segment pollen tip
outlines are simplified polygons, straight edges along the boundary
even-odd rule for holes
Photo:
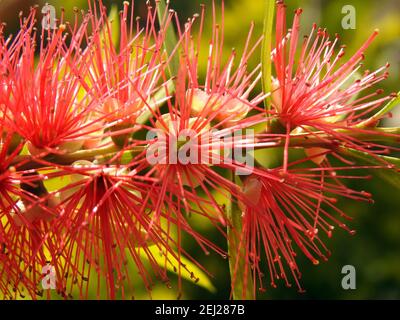
[[[301,15],[303,11],[303,9],[302,8],[298,8],[295,10],[295,14],[297,15]]]

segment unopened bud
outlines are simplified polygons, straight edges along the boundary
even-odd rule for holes
[[[262,187],[262,183],[259,178],[252,176],[250,176],[244,181],[242,189],[242,193],[244,197],[244,202],[240,201],[239,204],[239,208],[243,211],[245,211],[245,209],[248,205],[257,206],[259,203],[261,197]]]
[[[197,116],[207,116],[215,113],[215,119],[220,122],[225,121],[225,125],[232,125],[245,117],[250,109],[249,105],[245,103],[238,98],[228,95],[216,94],[210,95],[200,89],[189,89],[186,94],[188,102],[191,102],[191,114]]]

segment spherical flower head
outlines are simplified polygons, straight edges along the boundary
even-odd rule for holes
[[[27,140],[31,154],[36,155],[44,152],[53,153],[74,152],[81,148],[85,139],[85,126],[92,107],[88,102],[84,92],[88,89],[82,76],[87,73],[89,52],[80,50],[80,46],[84,39],[88,21],[88,17],[84,17],[82,24],[73,28],[69,25],[63,24],[61,16],[61,22],[56,29],[47,31],[43,29],[39,35],[35,28],[35,20],[31,19],[28,27],[21,23],[21,29],[25,31],[16,39],[18,51],[11,46],[6,49],[12,53],[7,54],[8,62],[10,71],[7,77],[8,90],[3,102],[7,111],[11,113],[12,117],[7,117],[8,126]],[[36,62],[35,53],[37,46],[36,38],[40,38],[39,56]],[[31,15],[35,16],[36,10],[32,9]],[[69,30],[70,36],[65,35]]]
[[[200,31],[197,37],[197,41],[193,41],[192,28],[193,21],[185,25],[185,34],[182,34],[183,40],[184,59],[182,60],[182,64],[187,65],[189,82],[186,94],[188,101],[192,104],[191,109],[193,115],[203,117],[210,117],[213,121],[217,122],[223,127],[229,127],[235,125],[245,118],[251,110],[262,110],[256,106],[265,98],[265,94],[259,94],[250,100],[249,94],[257,85],[261,79],[260,64],[250,71],[247,70],[248,66],[248,62],[261,43],[261,38],[256,39],[252,45],[253,29],[255,25],[251,25],[244,47],[243,51],[239,57],[234,49],[225,63],[222,59],[222,54],[221,49],[224,45],[224,3],[222,3],[222,19],[221,23],[217,23],[217,15],[213,2],[213,15],[212,36],[209,42],[206,76],[203,84],[199,83],[199,53],[201,49],[205,12],[205,8],[203,5],[200,17]],[[234,64],[238,59],[239,61],[235,68]]]
[[[166,157],[159,163],[163,162],[157,167],[158,175],[163,179],[172,179],[176,183],[182,183],[183,186],[188,186],[194,188],[198,187],[205,179],[204,173],[194,168],[195,163],[191,166],[186,167],[181,164],[181,160],[178,155],[177,163],[173,166],[177,169],[177,175],[168,175],[168,168],[171,164],[171,158],[169,157],[172,152],[179,154],[187,147],[192,147],[192,143],[191,138],[196,138],[200,139],[208,135],[210,128],[210,124],[201,119],[196,117],[190,117],[184,124],[184,122],[179,115],[174,116],[170,114],[163,114],[155,123],[154,127],[159,130],[160,134],[162,137],[162,141],[167,142],[167,148],[165,150],[164,155],[159,155]],[[201,147],[197,144],[193,144],[193,147],[200,148],[198,160],[201,161],[200,153]]]
[[[288,150],[291,138],[289,133],[299,133],[310,134],[324,141],[324,135],[334,138],[336,145],[355,149],[366,153],[375,158],[377,153],[384,154],[394,147],[376,143],[364,142],[357,138],[357,134],[368,134],[375,137],[379,140],[378,136],[396,136],[375,130],[369,127],[368,117],[393,96],[389,95],[377,98],[384,90],[378,90],[371,94],[362,94],[388,76],[387,70],[388,64],[373,72],[366,71],[362,76],[357,73],[362,67],[361,62],[364,58],[364,53],[378,33],[377,29],[356,52],[345,61],[345,47],[341,46],[337,51],[339,36],[331,40],[326,30],[313,25],[310,35],[300,41],[300,18],[302,13],[301,9],[296,10],[292,27],[288,32],[286,28],[286,8],[282,1],[277,3],[276,40],[276,47],[272,54],[272,59],[276,74],[272,81],[272,109],[270,113],[274,120],[268,131],[279,134],[286,133],[285,156],[285,168],[288,161]],[[314,162],[318,164],[322,163],[325,157],[315,157]],[[309,156],[322,150],[305,151]],[[376,118],[372,126],[377,125]]]
[[[65,294],[71,294],[75,288],[79,288],[80,298],[86,298],[88,285],[98,287],[97,295],[100,299],[101,276],[106,279],[107,286],[106,298],[114,299],[120,294],[125,298],[125,286],[132,288],[137,278],[129,271],[134,265],[145,287],[150,293],[153,285],[153,274],[168,285],[169,281],[166,271],[166,265],[174,265],[179,272],[179,280],[182,272],[190,272],[188,268],[182,264],[180,259],[181,251],[180,243],[175,241],[169,231],[164,230],[159,222],[153,220],[157,206],[160,189],[152,187],[152,179],[137,176],[137,171],[128,167],[96,164],[81,161],[73,166],[65,169],[65,174],[73,172],[73,182],[58,192],[66,194],[59,206],[64,212],[55,224],[53,231],[58,236],[60,253],[64,260],[64,270],[67,275],[63,284],[67,287]],[[171,225],[176,225],[175,204],[171,201],[166,201],[159,210],[160,219]],[[180,231],[188,230],[188,224],[180,226]],[[166,262],[160,263],[159,253]],[[89,268],[81,267],[89,264]]]
[[[8,154],[12,133],[8,133],[2,136],[0,148],[0,235],[2,250],[0,257],[0,264],[4,265],[7,275],[1,279],[7,281],[7,286],[0,291],[9,298],[13,298],[29,296],[35,298],[40,291],[38,287],[42,268],[54,253],[51,240],[45,240],[44,236],[49,231],[49,223],[57,216],[57,212],[54,208],[57,204],[53,194],[49,194],[43,184],[43,176],[31,171],[25,171],[20,168],[23,163],[15,161],[22,147],[22,143],[10,154]],[[12,287],[12,293],[7,291]],[[15,166],[11,165],[15,162]]]
[[[287,286],[291,286],[290,277],[294,280],[299,290],[303,291],[300,282],[301,274],[296,261],[297,251],[301,251],[313,264],[318,264],[320,260],[327,260],[330,253],[322,241],[322,233],[331,238],[335,224],[353,234],[356,233],[328,212],[327,207],[342,217],[351,219],[335,205],[337,199],[333,196],[346,196],[352,199],[363,200],[369,200],[370,196],[367,192],[358,192],[347,188],[335,182],[335,179],[325,172],[312,169],[299,170],[293,169],[285,173],[280,167],[269,171],[257,172],[245,179],[242,189],[242,195],[239,199],[239,206],[242,211],[242,219],[243,229],[239,236],[240,246],[238,259],[246,259],[245,267],[247,272],[251,272],[254,279],[258,279],[261,291],[265,290],[260,262],[263,257],[263,246],[267,263],[271,286],[276,288],[276,281],[281,278]]]
[[[99,102],[97,113],[105,122],[104,127],[112,131],[113,142],[122,147],[127,144],[132,134],[140,128],[141,123],[137,123],[137,119],[159,106],[160,101],[154,98],[155,94],[163,87],[165,72],[168,61],[171,57],[165,52],[164,46],[166,31],[171,22],[172,14],[167,14],[162,19],[156,33],[157,17],[156,12],[158,8],[147,4],[147,15],[144,28],[139,17],[134,21],[135,15],[134,6],[125,1],[122,10],[119,15],[119,30],[115,27],[118,21],[112,21],[107,15],[107,11],[102,2],[90,1],[90,8],[93,13],[91,24],[95,31],[92,37],[91,49],[93,53],[90,65],[91,78],[90,85],[93,89]],[[119,33],[119,41],[115,39],[115,33]],[[116,134],[124,129],[121,135]]]
[[[339,123],[346,118],[346,125],[350,127],[360,122],[363,116],[381,106],[389,97],[385,97],[368,102],[374,95],[357,98],[359,94],[387,77],[386,69],[388,65],[373,72],[368,72],[363,76],[356,74],[361,67],[360,62],[364,57],[364,53],[379,32],[375,31],[356,53],[346,61],[341,63],[345,55],[345,47],[341,46],[336,54],[335,51],[339,38],[330,39],[326,29],[319,29],[314,25],[309,36],[305,37],[302,42],[299,38],[301,9],[296,10],[292,27],[288,33],[285,28],[286,11],[283,1],[277,4],[277,17],[276,28],[277,32],[276,47],[272,57],[276,72],[276,78],[272,78],[272,99],[276,114],[285,127],[288,125],[290,129],[307,126],[323,129],[324,125]],[[294,59],[298,53],[298,59]],[[378,90],[377,95],[382,92]]]

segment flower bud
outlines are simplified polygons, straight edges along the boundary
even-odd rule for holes
[[[56,215],[52,211],[61,202],[57,194],[49,194],[42,181],[39,177],[37,180],[33,180],[28,183],[28,182],[21,183],[21,189],[32,196],[26,196],[20,199],[16,204],[11,214],[14,222],[17,226],[27,225],[40,221],[51,221]],[[37,172],[24,174],[24,176],[40,176]]]
[[[262,188],[262,183],[257,177],[252,176],[248,177],[247,177],[243,184],[242,191],[242,193],[245,199],[245,204],[241,201],[239,201],[239,208],[243,211],[245,211],[246,206],[250,205],[257,206],[260,200]]]
[[[47,200],[40,204],[31,203],[28,205],[25,204],[26,201],[19,200],[15,205],[17,209],[12,211],[11,215],[15,224],[19,227],[24,225],[28,225],[39,221],[43,221],[50,222],[55,218],[55,214],[49,212],[51,209],[56,207],[60,203],[60,199],[55,195],[51,195]]]
[[[278,79],[272,78],[271,87],[271,95],[272,103],[279,113],[280,112],[282,111],[282,91],[280,88],[280,81],[279,83]]]
[[[237,122],[245,118],[250,109],[250,107],[246,104],[241,101],[237,98],[233,98],[225,97],[222,102],[221,105],[220,110],[222,110],[218,113],[217,118],[219,121],[223,121],[224,119],[228,119],[227,122],[228,125],[233,125]]]
[[[103,127],[103,123],[99,122],[95,122],[85,128],[85,132],[90,132],[86,135],[87,137],[83,143],[83,147],[88,150],[98,148],[101,143],[103,136],[104,131]]]
[[[215,107],[210,107],[216,102],[215,99],[201,89],[189,89],[186,94],[187,96],[187,100],[190,101],[191,99],[191,111],[193,115],[197,115],[201,114],[206,106],[211,106],[208,108],[212,108],[213,112],[215,109]]]
[[[229,95],[215,94],[208,94],[202,90],[198,89],[189,89],[186,94],[188,101],[191,101],[191,114],[197,116],[197,115],[206,116],[216,112],[215,119],[220,122],[225,121],[225,125],[233,125],[245,117],[250,110],[249,106],[238,98]],[[207,107],[207,111],[203,110]]]
[[[174,121],[172,118],[171,114],[167,113],[168,114],[162,114],[160,118],[159,117],[155,123],[154,127],[161,130],[165,132],[170,132],[174,130],[175,126],[177,131],[179,129],[180,117],[178,116],[174,117]],[[174,122],[175,120],[176,124],[174,126]]]
[[[78,140],[76,141],[68,141],[64,142],[53,148],[54,149],[61,153],[73,153],[80,150],[82,148],[84,141],[82,140]],[[30,153],[32,155],[36,156],[42,154],[48,154],[49,152],[46,148],[42,147],[38,147],[34,145],[31,141],[28,141],[27,146]]]
[[[142,110],[144,106],[144,102],[139,98],[134,98],[136,97],[131,98],[128,102],[124,103],[117,99],[113,97],[108,97],[105,101],[103,105],[103,111],[106,116],[106,120],[109,122],[116,122],[114,121],[123,122],[128,122],[134,124],[136,120],[138,112]]]
[[[140,101],[136,100],[129,106],[124,105],[118,100],[116,98],[110,97],[105,102],[103,106],[103,110],[107,115],[106,120],[109,122],[118,122],[110,127],[110,131],[113,133],[131,128],[133,128],[136,121],[137,116],[136,111],[141,108],[139,107]],[[127,145],[133,134],[133,130],[119,134],[114,134],[110,136],[115,145],[119,147],[123,147]]]

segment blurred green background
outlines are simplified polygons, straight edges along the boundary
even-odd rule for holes
[[[336,230],[332,239],[324,239],[332,251],[332,255],[329,261],[316,266],[300,255],[297,263],[303,272],[302,285],[307,292],[299,295],[295,286],[287,289],[281,281],[277,289],[269,289],[259,298],[274,299],[400,299],[400,186],[396,189],[377,178],[372,181],[355,181],[351,187],[372,192],[375,199],[374,205],[343,200],[339,201],[339,205],[355,219],[349,224],[358,232],[354,237],[341,230]],[[302,33],[308,34],[314,21],[321,27],[326,27],[331,35],[338,33],[341,37],[340,43],[347,45],[347,55],[355,51],[376,27],[380,29],[380,34],[366,53],[365,67],[374,70],[387,62],[391,64],[389,79],[380,84],[386,92],[399,91],[400,85],[400,0],[309,0],[299,1],[287,0],[289,25],[293,14],[293,10],[301,6],[304,10],[302,21]],[[264,0],[241,1],[237,0],[225,0],[225,41],[226,55],[233,46],[240,51],[246,37],[250,22],[254,21],[256,25],[255,35],[261,35]],[[229,277],[227,261],[214,254],[207,256],[189,239],[185,239],[188,250],[213,275],[212,282],[216,290],[212,293],[190,282],[184,282],[184,299],[225,299],[229,297]],[[71,16],[73,6],[87,9],[87,0],[72,1],[0,0],[0,20],[7,23],[7,33],[14,33],[18,27],[18,12],[34,4],[44,5],[45,1],[55,6],[59,13],[61,5],[65,7],[67,16]],[[171,0],[171,6],[179,13],[181,21],[200,11],[200,3],[205,3],[207,10],[207,22],[205,27],[203,43],[206,47],[209,37],[212,14],[211,9],[211,1],[187,0]],[[357,290],[343,290],[341,286],[342,275],[341,270],[344,265],[353,265],[357,272]],[[344,30],[341,26],[343,5],[353,5],[356,10],[356,30]],[[163,283],[157,283],[152,294],[153,299],[176,299],[175,282],[170,290]],[[199,230],[225,248],[224,239],[202,220]],[[136,15],[144,15],[146,11],[144,0],[136,0]],[[400,110],[386,123],[392,125],[400,125]],[[136,293],[135,298],[149,298],[143,290]],[[259,62],[258,52],[251,61],[250,68]],[[122,6],[122,1],[104,1],[110,8],[112,3]],[[220,1],[216,0],[216,5],[220,7]],[[174,282],[177,277],[170,275]]]

